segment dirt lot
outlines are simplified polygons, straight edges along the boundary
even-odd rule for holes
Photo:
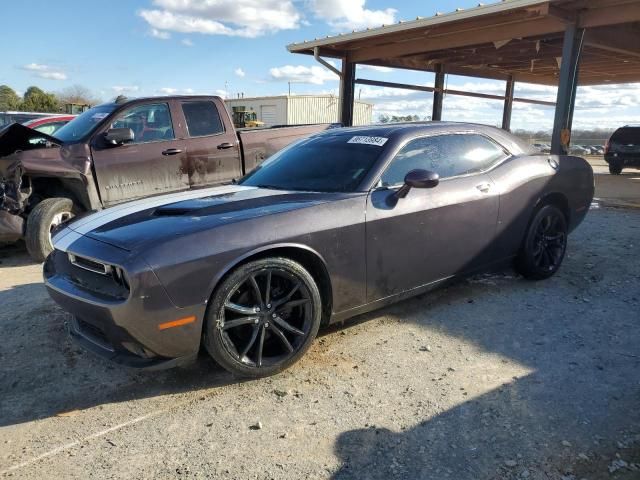
[[[48,298],[41,282],[40,266],[31,264],[22,250],[3,249],[0,258],[0,475],[15,478],[181,478],[490,479],[638,479],[640,469],[640,210],[596,208],[570,239],[568,256],[558,275],[544,282],[527,282],[511,272],[479,277],[357,319],[323,333],[307,356],[289,371],[269,379],[239,383],[204,356],[191,368],[155,373],[138,373],[103,363],[70,344],[63,331],[65,316]]]

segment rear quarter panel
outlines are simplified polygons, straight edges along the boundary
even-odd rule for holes
[[[594,189],[592,168],[583,158],[571,156],[533,155],[522,155],[511,159],[488,173],[495,183],[500,195],[499,215],[496,233],[497,258],[507,258],[517,254],[534,211],[544,198],[552,195],[565,197],[568,207],[568,223],[571,231],[582,221],[587,212],[593,196]]]

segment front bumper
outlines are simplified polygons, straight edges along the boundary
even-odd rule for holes
[[[612,152],[605,154],[605,160],[608,164],[613,165],[624,167],[624,166],[635,167],[640,167],[640,152],[636,153],[616,152]]]
[[[5,242],[12,243],[17,241],[23,237],[24,227],[24,219],[18,215],[14,215],[4,210],[0,210],[0,242]]]
[[[180,308],[174,305],[152,270],[142,260],[129,258],[129,252],[85,237],[80,237],[71,245],[74,255],[86,258],[98,258],[106,264],[121,266],[127,273],[127,288],[120,285],[112,286],[108,276],[83,269],[70,262],[67,252],[56,249],[48,258],[44,267],[45,285],[52,299],[74,317],[67,325],[70,336],[86,349],[107,359],[129,367],[155,369],[172,367],[193,360],[199,351],[205,305]],[[195,321],[175,328],[159,329],[161,324],[185,317],[195,317]]]

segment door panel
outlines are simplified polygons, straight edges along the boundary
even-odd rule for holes
[[[191,187],[199,187],[222,183],[242,176],[239,142],[234,129],[228,120],[228,115],[220,115],[221,108],[226,108],[219,102],[208,100],[190,100],[180,102],[187,135],[186,141],[189,182]]]
[[[112,122],[94,137],[91,148],[94,167],[103,204],[107,206],[126,201],[156,194],[189,189],[188,176],[183,171],[183,166],[186,161],[186,155],[183,141],[175,139],[173,127],[168,105],[164,103],[136,105],[118,114]],[[134,142],[118,146],[109,144],[104,139],[104,133],[110,128],[130,128],[134,133]]]
[[[405,198],[393,201],[394,189],[379,189],[371,192],[367,205],[367,302],[386,297],[460,273],[471,271],[490,262],[495,254],[491,248],[495,233],[498,211],[498,194],[489,177],[483,174],[444,179],[433,189],[412,189]]]

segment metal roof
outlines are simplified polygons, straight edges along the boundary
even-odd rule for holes
[[[568,23],[576,23],[578,27],[586,29],[580,75],[580,84],[624,83],[640,81],[640,0],[508,0],[502,2],[370,29],[292,44],[287,47],[291,53],[313,54],[316,48],[321,56],[346,59],[355,63],[435,72],[437,65],[443,65],[447,73],[487,78],[505,79],[511,76],[517,80],[535,83],[556,85],[562,54],[563,35]]]

